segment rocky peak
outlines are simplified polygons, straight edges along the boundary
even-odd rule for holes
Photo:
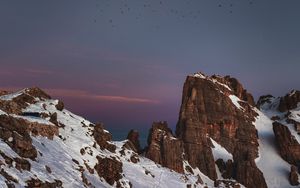
[[[291,92],[283,97],[280,98],[280,102],[278,108],[279,111],[281,112],[285,112],[289,110],[293,109],[297,107],[299,102],[300,102],[300,91],[296,90],[292,90]]]
[[[29,95],[33,97],[35,97],[41,99],[51,99],[51,97],[41,89],[37,87],[31,87],[33,88],[28,88],[24,89],[24,93]]]
[[[134,129],[130,130],[127,136],[127,139],[132,143],[134,147],[134,151],[137,153],[141,153],[142,151],[141,146],[140,148],[139,133],[137,130],[132,130]]]
[[[188,76],[184,84],[182,102],[180,110],[180,114],[176,129],[176,135],[183,141],[185,156],[193,168],[197,167],[205,174],[213,180],[217,178],[214,160],[209,139],[211,137],[233,155],[233,161],[235,168],[233,178],[248,187],[267,187],[263,175],[257,167],[254,160],[258,155],[258,139],[257,132],[253,123],[257,114],[253,109],[254,103],[252,95],[248,93],[236,79],[228,76],[224,77],[214,76],[209,77],[202,74],[197,74],[193,76]],[[244,169],[248,169],[247,173]],[[252,179],[255,175],[256,179]]]
[[[148,147],[146,148],[146,152],[145,156],[150,159],[161,165],[169,168],[181,173],[183,173],[183,146],[181,140],[178,139],[173,136],[171,129],[168,128],[167,122],[163,121],[161,122],[154,122],[151,129],[150,128],[148,139]]]
[[[0,109],[8,113],[17,114],[21,115],[20,114],[22,113],[22,109],[24,109],[31,104],[35,103],[39,100],[44,100],[51,99],[51,97],[39,88],[38,87],[34,87],[32,88],[27,88],[19,91],[15,93],[9,93],[0,96]]]

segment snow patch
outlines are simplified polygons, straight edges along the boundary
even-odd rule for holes
[[[215,79],[211,79],[211,81],[214,83],[216,83],[224,87],[230,91],[231,91],[231,88],[227,85],[219,82]]]
[[[0,95],[0,100],[6,100],[7,101],[12,100],[17,97],[21,95],[26,90],[22,89],[24,90],[21,90],[17,92],[1,96]]]
[[[203,74],[199,72],[197,73],[196,73],[192,76],[194,77],[204,79],[208,78]]]
[[[233,157],[231,153],[230,153],[223,147],[214,140],[211,137],[210,139],[214,147],[212,147],[213,157],[214,155],[214,160],[217,161],[219,159],[223,159],[224,162],[228,161],[229,159],[233,160]]]
[[[8,114],[0,109],[0,115],[6,115]]]
[[[229,95],[229,97],[234,105],[235,105],[238,109],[243,110],[245,109],[238,103],[241,101],[237,96],[233,95]]]

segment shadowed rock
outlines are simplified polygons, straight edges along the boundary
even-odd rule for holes
[[[151,129],[150,128],[148,139],[148,146],[146,150],[146,157],[163,166],[174,170],[180,173],[183,173],[183,157],[182,159],[183,151],[183,145],[182,141],[176,138],[172,135],[172,131],[168,128],[168,126],[166,122],[154,122]]]

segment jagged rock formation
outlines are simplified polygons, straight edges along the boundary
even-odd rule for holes
[[[172,131],[168,127],[167,123],[165,122],[154,122],[151,129],[150,128],[148,139],[148,147],[146,150],[146,157],[160,164],[165,167],[167,167],[176,171],[180,173],[183,173],[183,146],[182,141],[176,138],[172,135]]]
[[[288,94],[283,97],[280,98],[280,102],[278,108],[279,111],[281,112],[285,112],[289,110],[294,109],[297,107],[298,102],[300,102],[300,91],[292,90],[294,91],[292,91]]]
[[[103,124],[99,123],[94,124],[83,118],[72,113],[66,109],[62,101],[52,99],[44,92],[38,88],[29,88],[13,93],[0,91],[0,187],[39,187],[43,188],[62,187],[88,187],[92,188],[99,187],[153,187],[162,185],[166,187],[184,187],[204,184],[204,182],[200,182],[202,174],[197,173],[184,175],[162,167],[146,158],[137,154],[143,150],[140,149],[138,138],[138,132],[132,131],[128,136],[128,140],[117,142],[112,141],[112,136],[109,132],[105,130]],[[169,162],[166,157],[170,157],[174,150],[168,150],[174,141],[166,139],[162,145],[166,153],[162,154],[162,161],[165,161],[164,165],[183,173],[183,166],[178,167],[171,161],[177,159],[175,154]],[[207,184],[211,185],[214,183],[209,180],[205,180]],[[173,138],[170,134],[166,137]]]
[[[279,150],[279,152],[282,158],[291,164],[298,165],[299,165],[300,159],[300,145],[292,134],[291,134],[289,128],[284,125],[276,121],[273,124],[273,128],[276,140]]]
[[[94,137],[95,140],[100,147],[102,149],[106,149],[110,151],[111,152],[115,152],[116,146],[108,142],[112,141],[112,136],[108,131],[104,130],[103,124],[99,123],[97,123],[94,127],[93,133]]]
[[[142,153],[142,150],[140,146],[139,135],[138,131],[134,130],[130,130],[129,134],[128,132],[127,138],[133,145],[134,146],[133,149],[136,153]]]
[[[55,100],[38,88],[25,89],[14,93],[10,92],[0,92],[0,187],[127,187],[237,187],[260,188],[280,186],[285,187],[291,187],[299,184],[299,158],[300,154],[299,143],[300,118],[299,91],[292,91],[284,97],[276,98],[270,95],[261,97],[255,107],[253,96],[246,91],[238,80],[229,76],[206,76],[200,73],[196,73],[187,77],[183,90],[182,102],[175,136],[165,122],[154,122],[150,130],[148,138],[148,145],[144,150],[140,147],[138,131],[130,130],[126,141],[116,142],[112,140],[112,136],[101,123],[92,123],[87,120],[68,111],[62,101]]]
[[[221,78],[216,76],[208,77],[201,74],[194,76],[188,76],[184,85],[182,102],[179,119],[176,130],[177,136],[183,140],[186,157],[188,161],[193,167],[198,167],[204,173],[212,179],[217,179],[214,159],[208,137],[212,138],[233,154],[234,164],[235,167],[233,177],[239,182],[248,187],[267,187],[263,175],[256,165],[254,161],[258,154],[258,138],[256,129],[252,123],[256,114],[252,109],[254,104],[252,96],[244,90],[240,83],[235,79],[228,77]],[[242,101],[243,99],[249,102]]]

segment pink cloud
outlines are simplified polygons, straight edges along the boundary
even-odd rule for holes
[[[47,88],[42,90],[44,90],[44,91],[52,96],[61,97],[77,98],[86,99],[97,101],[106,101],[117,102],[136,103],[156,104],[160,103],[158,102],[160,101],[151,99],[134,97],[123,96],[109,95],[102,95],[90,93],[89,92],[84,90],[68,89],[59,89]],[[11,91],[16,91],[22,89],[21,87],[0,87],[0,90]]]
[[[151,99],[146,98],[130,97],[126,96],[108,95],[102,95],[90,93],[86,91],[82,90],[64,89],[45,89],[45,91],[51,95],[56,96],[66,97],[79,98],[83,98],[98,101],[105,101],[118,102],[137,103],[159,104],[159,101]]]

